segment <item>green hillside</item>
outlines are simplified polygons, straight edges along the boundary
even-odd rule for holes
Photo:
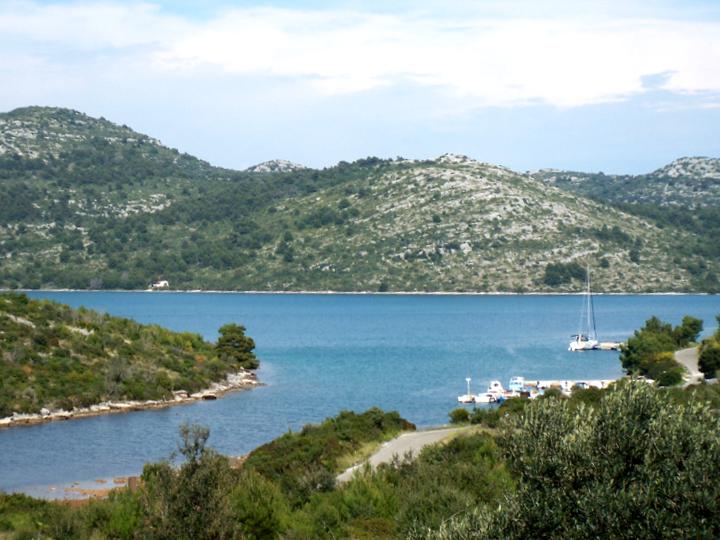
[[[676,206],[691,208],[699,208],[716,207],[720,205],[720,159],[703,157],[683,157],[651,173],[642,175],[607,175],[601,172],[595,173],[555,170],[543,170],[533,173],[533,177],[565,189],[600,199],[618,203],[651,204],[665,207]]]
[[[220,169],[168,148],[125,127],[68,110],[34,107],[0,115],[0,286],[10,288],[78,288],[143,289],[157,279],[166,279],[174,289],[386,291],[575,291],[581,288],[585,266],[590,264],[598,291],[718,291],[719,253],[707,242],[709,229],[671,222],[677,206],[651,203],[643,213],[636,202],[602,197],[595,193],[578,198],[582,190],[546,175],[532,176],[451,154],[427,161],[369,158],[316,171],[283,161],[268,162],[243,172]],[[699,203],[687,215],[715,210]],[[707,170],[689,167],[693,175]]]
[[[567,191],[607,204],[650,221],[659,227],[670,231],[679,229],[689,234],[677,247],[676,263],[692,275],[693,289],[712,292],[720,290],[716,263],[720,260],[720,243],[716,242],[720,235],[720,159],[703,157],[683,157],[651,173],[643,175],[606,175],[602,173],[586,173],[569,171],[543,170],[533,174],[534,178]]]
[[[252,353],[241,356],[240,360],[223,349],[205,341],[198,334],[173,332],[155,325],[147,325],[81,308],[76,310],[55,302],[32,300],[25,295],[5,293],[0,295],[0,350],[2,354],[0,365],[0,418],[16,413],[38,413],[42,409],[84,407],[110,400],[152,400],[172,398],[172,391],[179,390],[194,392],[209,387],[211,383],[224,379],[227,374],[258,366]],[[250,340],[245,342],[250,352],[255,345]]]

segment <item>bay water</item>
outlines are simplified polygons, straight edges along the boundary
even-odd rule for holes
[[[219,327],[228,322],[242,323],[256,342],[261,365],[257,376],[266,386],[227,395],[218,400],[155,410],[109,415],[0,431],[0,489],[49,497],[63,495],[62,485],[140,473],[144,463],[167,458],[177,447],[179,425],[187,421],[211,428],[209,444],[224,454],[240,455],[284,433],[337,414],[341,410],[362,411],[374,406],[399,411],[402,416],[422,427],[446,423],[448,412],[457,406],[456,397],[466,391],[465,377],[471,377],[472,393],[483,391],[492,378],[506,383],[513,374],[531,379],[587,379],[616,378],[622,374],[617,352],[568,353],[570,334],[577,333],[582,297],[570,295],[381,295],[206,293],[74,292],[33,291],[30,297],[51,299],[77,307],[81,306],[181,331],[193,331],[214,342]],[[676,325],[686,313],[704,319],[706,335],[716,328],[715,314],[720,313],[720,297],[687,295],[611,296],[595,296],[595,311],[601,340],[623,341],[652,314]]]

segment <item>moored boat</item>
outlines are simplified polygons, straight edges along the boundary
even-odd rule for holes
[[[485,404],[494,403],[498,402],[500,400],[496,393],[487,392],[486,393],[475,395],[475,403],[481,403]]]
[[[486,391],[486,392],[474,395],[470,391],[470,378],[466,378],[467,386],[467,393],[463,395],[458,396],[458,402],[465,404],[471,404],[475,403],[482,404],[486,404],[500,402],[504,400],[506,396],[506,392],[503,387],[500,381],[496,380],[491,381]]]
[[[510,378],[508,386],[508,390],[516,392],[521,392],[525,391],[525,381],[524,377],[520,376],[514,376]]]
[[[572,352],[595,350],[599,349],[599,342],[597,336],[596,325],[590,279],[590,269],[588,265],[586,272],[587,287],[584,296],[580,319],[579,329],[578,333],[572,336],[574,340],[569,343],[568,350]]]

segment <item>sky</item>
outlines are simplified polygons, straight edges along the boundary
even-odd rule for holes
[[[626,173],[647,173],[681,156],[720,156],[720,0],[567,1],[505,0],[224,1],[158,0],[92,1],[0,0],[0,112],[31,105],[68,107],[130,127],[216,165],[239,169],[270,159],[286,159],[316,168],[369,156],[428,159],[450,151],[522,171],[549,168]]]

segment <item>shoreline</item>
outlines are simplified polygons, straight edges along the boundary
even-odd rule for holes
[[[490,292],[470,291],[466,292],[448,291],[390,291],[386,292],[368,291],[348,291],[318,290],[285,291],[200,289],[167,289],[159,290],[137,289],[8,289],[0,288],[0,292],[38,293],[47,292],[120,293],[175,294],[201,294],[256,295],[299,295],[354,296],[583,296],[587,292],[545,292],[539,291],[517,292]],[[670,291],[668,292],[592,292],[593,296],[717,296],[717,293],[697,292],[684,292]]]
[[[167,408],[178,405],[186,405],[202,401],[216,400],[226,394],[232,392],[249,390],[264,385],[257,380],[255,371],[243,370],[227,374],[225,380],[218,382],[214,382],[207,388],[191,394],[183,390],[173,391],[173,398],[169,399],[138,401],[107,401],[85,407],[75,408],[69,411],[61,409],[54,410],[42,409],[40,413],[16,413],[8,417],[0,418],[0,430],[21,427],[35,426],[52,422],[79,419],[105,415]]]

